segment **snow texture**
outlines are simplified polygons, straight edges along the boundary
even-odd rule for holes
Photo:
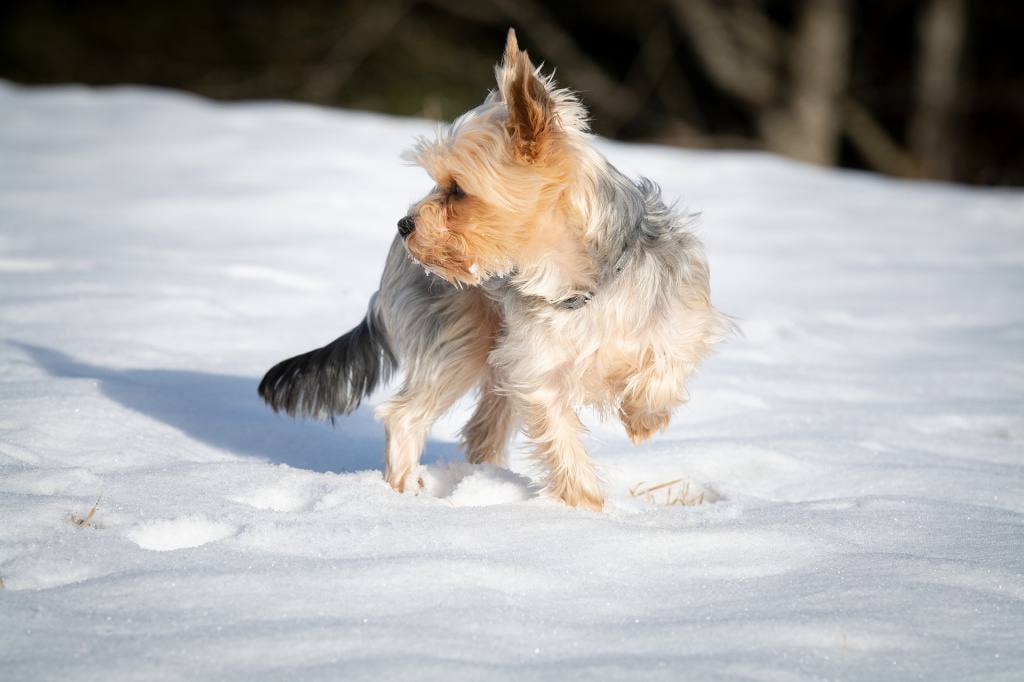
[[[401,166],[397,154],[430,123],[278,103],[219,104],[149,89],[24,88],[0,84],[0,656],[0,677],[9,680],[752,679],[1022,679],[1024,660],[1024,193],[888,180],[864,174],[814,169],[761,154],[696,152],[600,142],[605,153],[627,173],[648,175],[704,217],[700,228],[712,265],[714,298],[746,331],[706,363],[668,431],[636,449],[618,426],[587,415],[588,442],[611,491],[606,514],[571,510],[544,498],[520,444],[510,472],[462,463],[455,436],[470,407],[464,401],[438,425],[426,449],[423,494],[398,496],[381,481],[383,435],[369,404],[333,427],[274,416],[255,395],[259,376],[275,361],[332,339],[358,321],[376,284],[397,217],[430,186],[422,171]],[[629,491],[675,480],[674,486],[634,497]]]

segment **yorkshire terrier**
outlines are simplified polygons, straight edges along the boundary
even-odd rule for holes
[[[402,363],[405,371],[401,390],[376,411],[386,430],[385,479],[399,493],[422,486],[416,470],[430,426],[461,396],[477,386],[480,399],[461,436],[469,462],[505,466],[508,441],[521,427],[545,473],[546,491],[569,505],[602,510],[605,498],[598,470],[582,444],[577,406],[588,405],[618,417],[635,444],[666,428],[674,409],[687,399],[686,381],[714,344],[732,332],[732,321],[712,306],[709,295],[709,271],[701,243],[690,230],[690,217],[663,203],[658,186],[644,178],[634,183],[610,164],[591,144],[586,111],[577,97],[534,66],[510,29],[502,61],[495,69],[498,88],[433,139],[419,138],[405,158],[424,168],[436,185],[399,220],[378,291],[371,297],[365,318],[358,326],[328,345],[278,363],[264,377],[258,391],[275,411],[327,419],[349,413]]]

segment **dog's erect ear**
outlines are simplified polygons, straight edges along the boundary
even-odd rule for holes
[[[532,163],[538,159],[543,149],[546,136],[552,132],[554,124],[554,103],[545,82],[538,77],[526,51],[519,49],[514,29],[509,29],[503,60],[496,68],[496,78],[500,94],[508,109],[507,125],[517,158]]]

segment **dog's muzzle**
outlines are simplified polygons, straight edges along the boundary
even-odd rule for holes
[[[406,216],[398,221],[397,226],[399,234],[403,239],[409,236],[415,229],[415,219],[411,216]]]

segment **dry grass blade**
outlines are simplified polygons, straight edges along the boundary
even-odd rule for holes
[[[631,497],[640,498],[651,504],[658,504],[670,506],[698,506],[704,502],[705,494],[703,490],[693,497],[690,496],[690,483],[680,478],[651,485],[641,482],[632,487],[629,491]],[[654,494],[661,491],[665,491],[663,496]],[[680,489],[676,487],[678,483],[684,483]]]
[[[70,517],[71,522],[80,527],[97,527],[96,524],[90,522],[96,513],[103,496],[101,493],[94,504],[85,516],[83,517],[73,514]]]

